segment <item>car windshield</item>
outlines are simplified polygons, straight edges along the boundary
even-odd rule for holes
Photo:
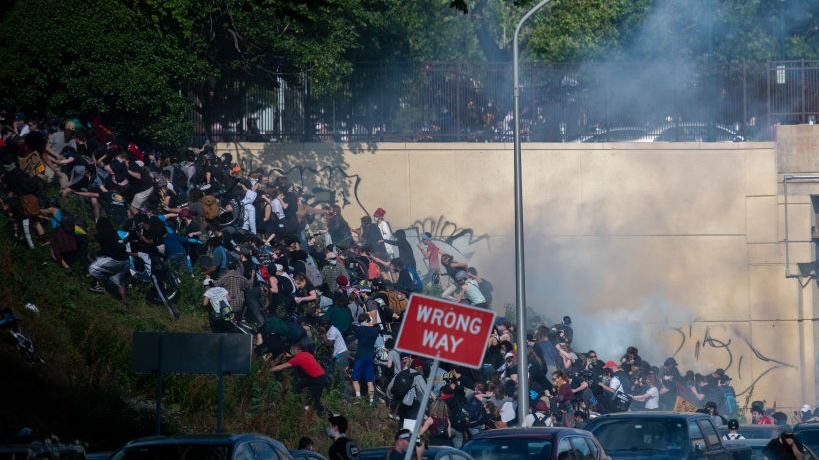
[[[221,460],[226,460],[231,458],[230,446],[222,444],[193,444],[177,443],[175,444],[161,444],[138,446],[130,446],[124,448],[113,455],[109,460]]]
[[[607,452],[618,451],[658,452],[667,451],[682,451],[687,449],[687,427],[682,421],[666,420],[646,421],[608,420],[593,427],[592,432]]]
[[[527,460],[532,458],[545,459],[551,458],[552,448],[552,444],[551,440],[545,439],[514,437],[516,438],[505,438],[499,437],[495,438],[474,439],[470,441],[463,446],[462,450],[477,460]]]

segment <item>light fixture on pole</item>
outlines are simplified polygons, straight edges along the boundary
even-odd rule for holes
[[[513,41],[513,87],[514,143],[514,172],[515,230],[516,290],[517,312],[517,325],[518,361],[519,377],[518,396],[518,419],[522,420],[528,413],[529,399],[528,368],[526,329],[525,274],[523,228],[522,189],[521,178],[522,174],[520,137],[519,80],[519,35],[523,25],[532,15],[552,0],[543,0],[523,16],[516,28]]]

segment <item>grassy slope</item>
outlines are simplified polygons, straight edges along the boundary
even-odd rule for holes
[[[8,443],[20,427],[27,426],[58,435],[63,442],[78,439],[90,444],[90,451],[113,449],[134,436],[154,433],[155,376],[134,374],[131,370],[131,339],[134,331],[203,332],[207,330],[207,314],[200,308],[201,284],[189,276],[182,276],[182,293],[176,308],[183,314],[179,321],[172,320],[164,307],[147,304],[141,291],[132,290],[127,312],[110,297],[87,292],[89,281],[79,269],[69,277],[51,261],[45,248],[30,249],[2,237],[0,241],[0,260],[4,282],[0,284],[0,298],[20,316],[38,351],[48,362],[43,366],[30,365],[4,340],[0,345],[0,360],[3,364],[0,383],[4,398],[0,408],[0,438]],[[225,381],[223,426],[226,432],[260,431],[294,447],[301,436],[312,436],[321,451],[326,453],[325,421],[310,413],[304,413],[302,403],[289,389],[288,383],[265,371],[257,359],[251,376],[227,377]],[[166,411],[162,434],[215,431],[216,421],[216,376],[167,375],[164,380],[163,406]],[[345,406],[336,390],[325,397],[329,410],[346,414],[351,421],[350,435],[364,447],[390,444],[395,428],[382,407]],[[23,309],[27,302],[33,302],[40,310],[39,314]]]

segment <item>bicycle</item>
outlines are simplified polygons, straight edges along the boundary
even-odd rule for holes
[[[46,360],[35,352],[33,342],[28,334],[22,329],[22,321],[9,307],[0,311],[0,330],[6,330],[10,343],[14,344],[17,349],[30,363],[37,364],[45,364]]]

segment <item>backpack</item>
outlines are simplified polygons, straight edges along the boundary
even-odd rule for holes
[[[466,407],[466,411],[468,415],[469,425],[467,425],[471,428],[478,427],[482,424],[482,419],[484,415],[484,407],[481,401],[472,394],[467,400]]]
[[[404,369],[395,376],[392,388],[392,396],[394,400],[402,400],[407,395],[414,385],[414,374],[411,369]]]
[[[546,423],[547,415],[543,415],[542,417],[539,417],[537,413],[534,414],[534,420],[531,426],[534,427],[543,427],[547,426]]]
[[[470,419],[466,409],[465,405],[460,403],[456,403],[453,408],[452,412],[450,415],[450,421],[453,428],[458,431],[462,431],[468,428]]]
[[[724,398],[724,403],[725,415],[731,417],[736,416],[738,412],[738,408],[737,404],[735,391],[732,386],[728,385],[724,386],[721,386]]]
[[[447,429],[448,427],[446,418],[440,418],[437,422],[432,436],[437,437],[441,436],[448,437]]]
[[[76,217],[71,213],[64,209],[61,209],[60,212],[61,216],[58,222],[61,228],[68,233],[72,235],[75,233]]]
[[[350,284],[353,285],[362,280],[366,280],[368,275],[368,271],[363,264],[363,261],[359,258],[351,258],[347,263],[347,268],[350,274]]]
[[[217,198],[211,195],[205,195],[201,201],[203,206],[204,212],[203,217],[208,221],[216,219],[220,214],[219,206],[219,202]]]
[[[177,193],[182,194],[187,190],[188,178],[184,171],[177,165],[170,166],[171,170],[171,183],[173,184],[174,188]]]
[[[408,300],[404,294],[398,291],[389,290],[383,292],[386,296],[388,300],[388,305],[391,310],[395,313],[399,315],[403,313],[406,309],[408,305]]]
[[[323,283],[323,278],[319,270],[312,264],[308,263],[305,261],[298,261],[297,263],[304,264],[305,268],[305,274],[312,285],[316,288],[320,288]]]
[[[414,286],[413,292],[423,292],[423,282],[421,278],[418,274],[416,270],[410,266],[407,266],[406,269],[410,273]]]

